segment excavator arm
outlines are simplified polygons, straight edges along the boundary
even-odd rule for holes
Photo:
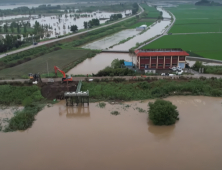
[[[55,73],[57,76],[57,71],[61,72],[63,75],[62,82],[69,82],[73,81],[73,78],[69,76],[70,77],[66,77],[66,76],[65,72],[60,69],[56,66],[54,66]]]
[[[57,70],[63,74],[63,78],[66,78],[66,76],[65,72],[61,70],[56,66],[54,66],[55,73],[57,76]]]

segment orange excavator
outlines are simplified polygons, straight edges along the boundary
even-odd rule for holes
[[[73,78],[70,76],[66,76],[65,72],[60,69],[56,66],[54,66],[55,73],[57,76],[57,70],[63,74],[62,82],[69,82],[73,81]]]

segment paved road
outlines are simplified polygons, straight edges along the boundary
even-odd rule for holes
[[[202,77],[211,78],[211,77],[222,78],[222,75],[205,74],[196,74],[194,75],[183,75],[183,77],[189,77],[198,78]],[[0,80],[0,82],[22,82],[29,81],[29,79],[17,79],[13,80]],[[149,78],[155,77],[159,78],[157,79],[170,78],[176,78],[180,77],[176,75],[172,77],[166,76],[145,76],[147,77],[151,77]],[[78,81],[82,80],[84,81],[86,77],[73,77],[73,81]],[[125,78],[127,80],[134,78],[131,76],[120,76],[122,77],[116,76],[118,77],[113,77],[111,78]],[[108,78],[110,79],[111,77],[88,77],[90,79],[99,79]],[[42,81],[45,82],[51,82],[48,80],[53,80],[50,78],[42,78]],[[62,78],[53,78],[54,81],[58,82],[62,80]],[[136,78],[141,78],[141,76],[136,76]]]
[[[142,47],[151,43],[164,36],[167,35],[168,32],[174,24],[176,20],[176,17],[169,11],[166,12],[170,13],[173,17],[173,21],[167,28],[166,30],[165,28],[165,30],[161,35],[150,41],[142,45],[137,48],[138,49],[142,48]]]
[[[127,17],[119,21],[117,21],[113,23],[98,27],[99,28],[96,28],[86,31],[74,34],[64,37],[60,38],[47,41],[39,43],[38,45],[33,45],[17,50],[9,52],[7,52],[8,55],[17,53],[23,51],[34,48],[48,44],[62,40],[72,37],[86,33],[92,31],[102,28],[118,23],[133,17],[135,17],[135,15],[132,16],[128,17]],[[142,7],[139,4],[139,6],[141,10],[141,12],[136,15],[139,15],[144,11]],[[5,55],[7,54],[2,54],[1,56],[0,54],[0,58],[7,56]]]

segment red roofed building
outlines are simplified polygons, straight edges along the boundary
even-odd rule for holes
[[[135,50],[135,54],[137,55],[137,67],[142,70],[167,69],[174,66],[176,67],[179,66],[182,68],[185,68],[186,56],[189,56],[189,54],[181,49],[149,49],[145,50]]]

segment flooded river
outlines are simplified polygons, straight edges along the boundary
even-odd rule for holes
[[[222,137],[221,133],[222,125],[222,103],[222,98],[202,97],[182,97],[170,97],[166,99],[171,101],[178,107],[180,120],[175,125],[158,127],[153,125],[148,119],[148,113],[140,113],[134,108],[141,107],[147,110],[147,105],[148,101],[141,102],[129,102],[122,105],[117,104],[113,105],[107,104],[105,108],[98,108],[96,103],[90,104],[89,108],[81,109],[76,109],[66,108],[64,102],[59,103],[50,108],[46,108],[36,116],[36,120],[32,128],[22,132],[0,133],[0,150],[1,170],[11,170],[15,169],[30,170],[41,170],[45,169],[50,170],[69,170],[73,169],[80,170],[112,170],[116,169],[127,170],[145,170],[149,169],[154,170],[162,170],[166,169],[175,170],[208,170],[212,169],[217,170],[222,169],[222,164],[221,160],[222,154]],[[118,110],[121,114],[116,116],[109,114],[114,110]],[[125,107],[126,104],[130,105],[130,108]]]
[[[124,54],[119,53],[113,54],[115,53],[99,53],[101,54],[97,54],[95,57],[84,60],[83,62],[79,64],[75,67],[70,70],[67,74],[71,75],[71,74],[75,75],[84,74],[90,74],[94,73],[95,74],[99,71],[103,69],[108,66],[111,66],[111,62],[115,59],[123,59],[126,61],[128,61],[136,63],[136,57],[133,57],[133,60],[129,53],[122,53]]]

